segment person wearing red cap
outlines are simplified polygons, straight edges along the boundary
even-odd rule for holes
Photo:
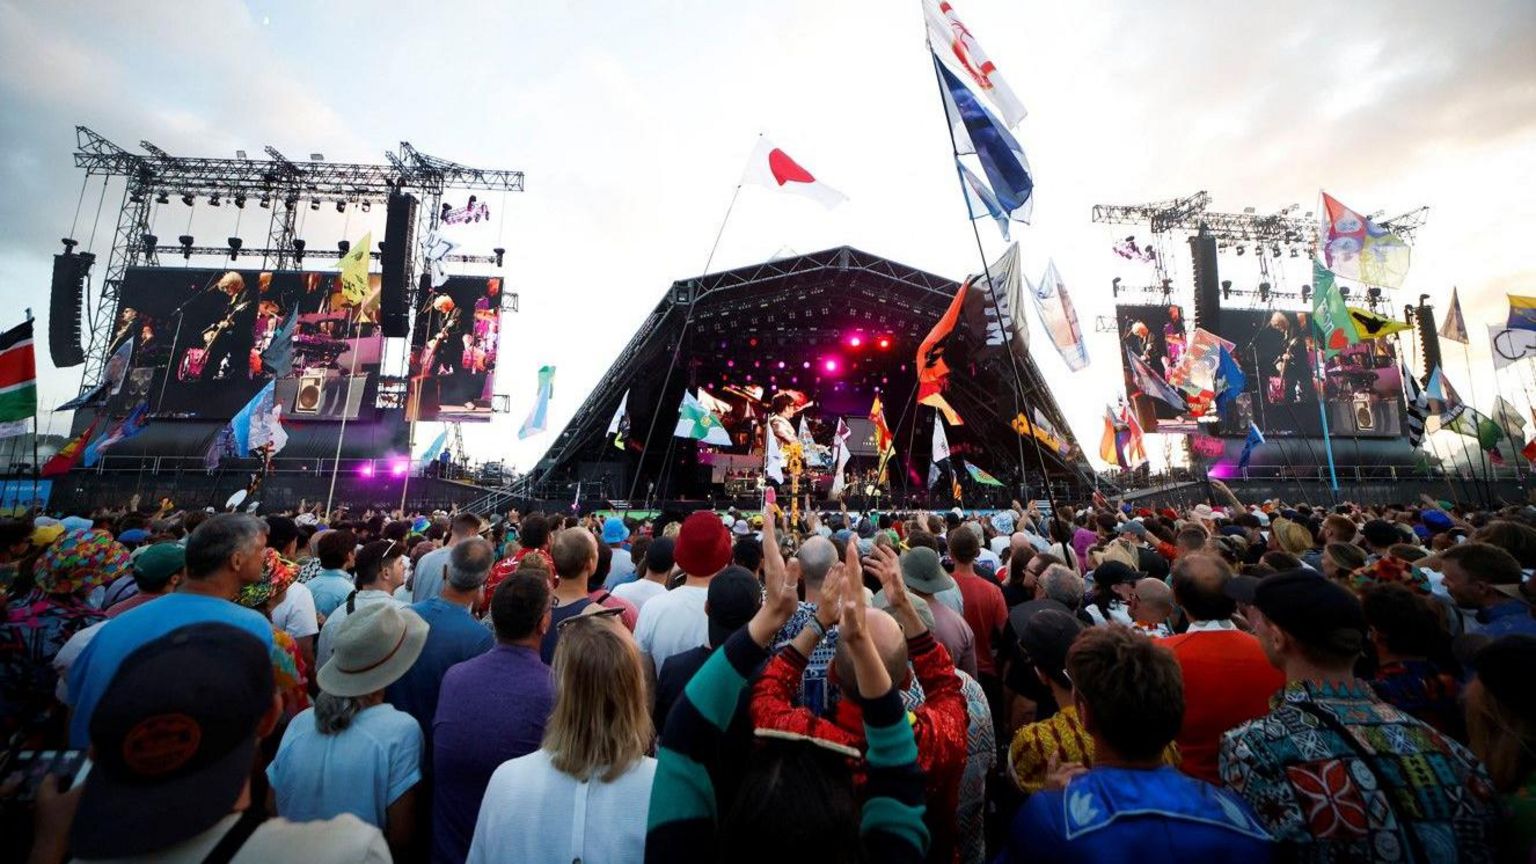
[[[674,560],[687,576],[683,584],[648,601],[642,609],[635,630],[635,636],[653,675],[672,656],[708,643],[708,618],[705,610],[709,581],[731,563],[732,551],[731,537],[720,518],[707,511],[697,511],[684,520],[675,541]]]

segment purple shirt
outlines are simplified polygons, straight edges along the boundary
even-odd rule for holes
[[[1077,558],[1079,574],[1085,572],[1088,560],[1088,549],[1098,542],[1098,536],[1096,532],[1079,526],[1075,530],[1072,540],[1072,546]]]
[[[552,669],[543,663],[536,649],[499,644],[486,653],[451,667],[444,676],[434,723],[433,861],[461,864],[467,856],[481,803],[492,773],[506,761],[538,750],[554,700]]]

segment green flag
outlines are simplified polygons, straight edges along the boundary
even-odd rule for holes
[[[1333,273],[1323,266],[1320,261],[1314,260],[1313,273],[1313,321],[1326,355],[1332,357],[1348,346],[1357,344],[1361,339],[1343,298],[1336,285]]]
[[[1505,431],[1492,419],[1468,407],[1449,423],[1444,424],[1444,428],[1462,435],[1477,439],[1480,449],[1487,451],[1496,448],[1499,442],[1506,437]]]
[[[963,464],[975,482],[981,485],[1001,487],[1003,484],[993,476],[968,461]]]
[[[677,437],[691,438],[709,444],[728,446],[732,443],[728,432],[717,418],[692,394],[685,389],[679,411],[679,418],[674,434]]]

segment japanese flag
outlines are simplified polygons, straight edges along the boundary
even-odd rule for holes
[[[829,209],[847,200],[845,195],[817,179],[813,174],[765,137],[760,137],[743,177],[743,182],[796,193],[811,198]]]

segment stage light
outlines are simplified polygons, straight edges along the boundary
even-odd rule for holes
[[[1166,298],[1170,296],[1172,291],[1172,283],[1171,279],[1163,279],[1161,287],[1163,295]]]
[[[319,161],[324,161],[325,157],[322,153],[314,152],[309,155],[310,161],[321,162]]]
[[[390,468],[390,472],[393,477],[403,477],[409,472],[409,461],[402,459],[396,459],[391,461]]]
[[[1269,303],[1269,299],[1272,285],[1267,282],[1260,282],[1258,288],[1259,294],[1261,302]]]
[[[1230,300],[1232,283],[1230,280],[1221,280],[1221,288],[1222,298],[1225,300]]]
[[[189,259],[191,254],[191,250],[194,240],[193,235],[179,235],[178,241],[182,248],[184,259]]]
[[[133,203],[142,203],[143,199],[143,194],[138,190],[133,190],[129,196],[129,201]]]
[[[296,264],[301,267],[305,253],[306,241],[301,238],[295,238],[292,242],[295,260]]]
[[[1367,289],[1367,302],[1371,304],[1378,303],[1382,298],[1382,290],[1377,287],[1371,287]]]
[[[1346,286],[1339,286],[1339,291],[1341,296],[1346,299],[1350,296],[1350,289]]]
[[[337,247],[341,257],[347,255],[350,250],[350,242],[344,239],[337,242]]]
[[[1300,290],[1301,302],[1306,303],[1310,302],[1312,287],[1310,284],[1304,284]]]
[[[1246,251],[1246,247],[1242,245],[1238,245],[1236,248],[1236,254],[1239,256],[1243,256]]]
[[[156,251],[158,243],[158,237],[150,233],[145,233],[141,235],[145,256],[153,256]]]
[[[295,196],[287,196],[284,200],[284,204],[288,209],[292,209],[297,206],[299,199]]]
[[[853,335],[848,339],[850,346],[857,348],[862,346],[862,336],[857,335]]]
[[[232,236],[227,238],[229,246],[231,260],[236,260],[237,256],[243,245],[243,238]]]
[[[823,366],[824,370],[829,373],[834,373],[838,371],[839,365],[837,360],[830,358],[824,361]]]
[[[802,368],[806,369],[810,369],[811,365],[810,361],[804,361],[802,367]]]
[[[876,345],[882,350],[888,349],[891,345],[891,341],[889,337],[880,337]]]
[[[1117,297],[1120,289],[1121,277],[1114,277],[1112,280],[1112,297]]]
[[[237,208],[244,209],[247,199],[244,193],[237,193],[234,197],[234,203]]]
[[[318,210],[320,205],[320,200],[317,198],[311,200],[310,210]]]
[[[372,478],[375,474],[375,467],[372,461],[365,462],[359,467],[358,472],[363,478]]]
[[[219,193],[214,193],[209,196],[209,205],[217,208],[220,204],[221,199]]]
[[[340,213],[344,213],[346,208],[346,201],[339,200],[335,202],[336,212]]]
[[[161,204],[169,204],[169,195],[163,191],[156,196],[156,203]]]
[[[1280,257],[1282,253],[1279,244],[1273,244],[1271,247],[1271,252],[1274,257]]]
[[[1296,248],[1292,247],[1289,252],[1289,257],[1294,258],[1299,257],[1299,252]]]
[[[733,359],[728,359],[726,364],[728,368],[734,368],[735,364]]]
[[[495,266],[499,268],[503,266],[505,252],[505,248],[501,247],[497,247],[492,250],[495,256]]]
[[[785,369],[786,365],[785,361],[781,360],[777,362],[777,369]]]
[[[755,337],[749,337],[748,343],[750,347],[754,348],[758,346],[758,339]]]
[[[263,194],[259,201],[259,206],[265,209],[270,208],[271,202],[271,196],[267,194]]]
[[[243,150],[236,150],[236,158],[243,161],[247,159],[247,152]]]
[[[193,206],[194,202],[193,196],[189,193],[184,193],[181,197],[182,202],[187,206]]]
[[[366,213],[371,211],[371,207],[368,201],[365,200],[360,203],[361,210]]]

